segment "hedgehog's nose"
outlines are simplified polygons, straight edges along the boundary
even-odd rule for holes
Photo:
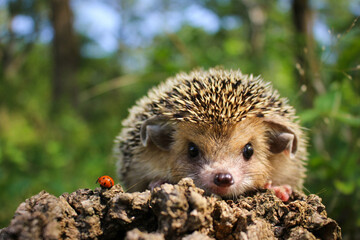
[[[214,182],[217,186],[222,187],[228,187],[235,183],[234,182],[232,175],[229,173],[217,173],[214,178]]]

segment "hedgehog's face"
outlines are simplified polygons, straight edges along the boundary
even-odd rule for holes
[[[172,147],[173,154],[177,156],[176,163],[174,170],[174,175],[180,174],[183,177],[187,176],[193,178],[196,185],[204,189],[208,192],[217,194],[223,196],[235,196],[249,190],[257,188],[265,184],[269,174],[268,148],[266,142],[266,130],[260,121],[245,120],[235,125],[223,126],[210,126],[187,123],[182,123],[178,125],[177,130],[174,136],[174,143]]]
[[[247,191],[263,187],[270,177],[273,166],[272,159],[275,154],[281,154],[292,148],[293,135],[288,133],[275,132],[270,132],[268,125],[260,118],[250,118],[242,121],[236,124],[219,126],[215,125],[197,124],[185,122],[178,123],[174,125],[161,125],[151,126],[152,130],[148,132],[151,139],[161,150],[169,153],[168,158],[172,163],[170,176],[167,180],[174,183],[184,177],[188,177],[192,178],[197,186],[204,189],[209,193],[214,193],[223,196],[229,197],[236,196]]]

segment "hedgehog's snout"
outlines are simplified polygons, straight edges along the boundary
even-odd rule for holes
[[[216,173],[214,177],[214,182],[217,186],[222,187],[229,187],[234,184],[234,180],[231,174],[229,173]]]

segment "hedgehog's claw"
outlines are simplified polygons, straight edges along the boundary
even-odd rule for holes
[[[270,189],[274,190],[276,196],[282,200],[284,202],[288,201],[292,193],[292,189],[290,185],[272,186],[272,182],[270,181],[269,181],[265,184],[264,188],[266,189]]]

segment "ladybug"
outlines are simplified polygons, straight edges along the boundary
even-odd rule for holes
[[[106,176],[102,176],[97,179],[96,183],[99,183],[101,187],[106,188],[112,188],[110,187],[114,186],[114,181],[110,176],[104,175]]]

